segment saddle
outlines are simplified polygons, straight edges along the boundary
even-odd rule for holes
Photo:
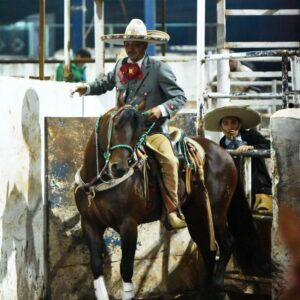
[[[184,189],[180,185],[178,189],[179,193],[179,197],[184,203],[184,194],[189,195],[191,192],[191,184],[194,182],[204,181],[204,174],[203,170],[205,158],[205,151],[198,143],[186,136],[184,131],[175,127],[170,127],[169,138],[173,147],[173,151],[179,162],[179,181],[179,185],[184,183]],[[139,151],[139,155],[147,162],[147,172],[144,172],[145,180],[145,185],[144,189],[149,189],[149,184],[151,184],[151,178],[155,178],[158,182],[161,195],[164,203],[168,211],[171,210],[177,209],[172,202],[164,185],[162,178],[162,173],[158,162],[153,154],[156,150],[154,148],[150,148],[145,144],[143,151]],[[148,190],[145,194],[149,197]]]
[[[186,136],[185,132],[179,128],[173,127],[169,127],[169,138],[173,147],[173,151],[179,162],[179,172],[178,176],[182,179],[185,184],[186,193],[190,195],[191,189],[191,183],[199,180],[204,181],[204,174],[203,170],[205,159],[205,152],[203,148],[196,142],[192,139]],[[156,161],[155,157],[152,153],[156,150],[154,148],[150,148],[146,145],[144,148],[144,155],[146,154],[148,166],[149,174],[155,177],[159,175],[158,179],[162,178],[162,174],[159,167],[156,167],[151,161]],[[165,191],[160,191],[163,193]]]
[[[180,194],[178,198],[182,205],[187,197],[191,192],[191,184],[194,183],[202,187],[203,193],[203,199],[205,203],[208,218],[207,219],[210,236],[210,247],[211,251],[216,251],[216,246],[214,229],[213,224],[210,200],[204,181],[204,174],[205,152],[201,145],[192,139],[187,137],[184,132],[184,131],[175,127],[171,127],[169,137],[173,146],[174,154],[178,157],[179,161],[179,184],[184,183],[185,188],[181,194],[180,191],[180,187],[178,190]],[[162,176],[159,166],[159,163],[155,160],[155,156],[151,152],[155,150],[146,146],[145,145],[143,153],[140,149],[138,154],[142,156],[142,160],[147,162],[144,166],[148,168],[148,172],[144,170],[144,188],[146,199],[149,199],[149,183],[148,176],[157,179],[162,198],[167,211],[178,209],[171,200],[163,183]]]

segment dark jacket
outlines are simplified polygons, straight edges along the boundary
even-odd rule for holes
[[[253,157],[252,160],[252,199],[254,200],[255,193],[256,194],[262,193],[272,195],[272,182],[268,172],[266,166],[264,158],[257,157]],[[249,145],[254,146],[254,149],[270,149],[270,141],[263,136],[255,129],[251,129],[249,130],[241,130],[240,132],[242,140],[246,142],[248,146]],[[224,136],[220,141],[221,146],[226,149],[225,142],[226,137]],[[239,157],[235,157],[235,162],[239,168]]]

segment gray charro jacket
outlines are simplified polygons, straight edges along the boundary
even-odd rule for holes
[[[185,95],[182,89],[177,85],[176,78],[168,64],[156,60],[146,55],[141,68],[144,74],[144,78],[141,80],[131,80],[124,84],[122,84],[118,76],[118,72],[123,64],[127,62],[127,58],[122,59],[117,62],[112,72],[110,72],[101,80],[97,80],[89,84],[90,88],[90,92],[89,95],[100,95],[116,87],[117,91],[123,93],[125,96],[126,103],[134,105],[138,104],[145,99],[145,104],[144,111],[148,110],[156,106],[163,104],[170,118],[174,115],[182,108],[186,101]]]

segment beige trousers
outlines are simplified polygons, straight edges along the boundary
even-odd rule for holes
[[[147,146],[153,150],[155,157],[158,161],[160,165],[163,178],[164,184],[172,201],[177,208],[178,204],[178,158],[174,155],[171,143],[167,137],[162,134],[155,134],[147,137],[146,142]]]

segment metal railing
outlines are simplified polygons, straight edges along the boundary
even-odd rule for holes
[[[250,209],[252,206],[252,170],[251,172],[252,158],[255,157],[266,158],[270,158],[271,156],[271,150],[255,149],[251,150],[250,150],[242,152],[235,150],[226,150],[233,156],[240,157],[240,163],[239,168],[240,166],[239,172],[241,180],[243,185],[246,198],[248,202]],[[270,216],[263,216],[255,215],[256,218],[269,219],[272,217]]]

